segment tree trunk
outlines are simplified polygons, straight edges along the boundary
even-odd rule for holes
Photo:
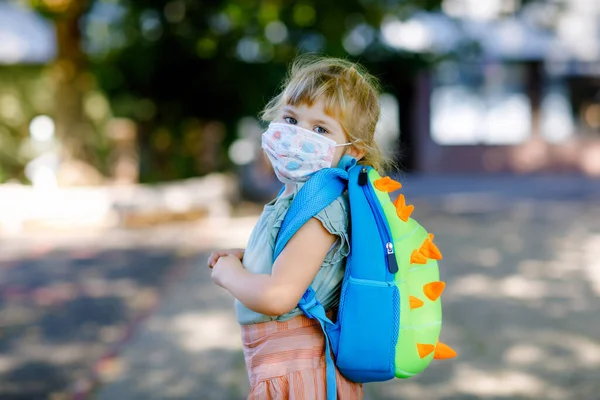
[[[72,0],[66,10],[54,19],[58,51],[57,58],[51,68],[55,86],[55,96],[54,113],[56,129],[56,137],[60,145],[62,166],[70,170],[78,169],[78,175],[69,170],[66,175],[71,177],[62,183],[67,186],[96,184],[103,179],[96,168],[98,163],[94,148],[95,131],[85,114],[84,107],[84,97],[92,84],[87,68],[87,58],[82,48],[82,33],[80,27],[80,20],[87,10],[88,0]]]

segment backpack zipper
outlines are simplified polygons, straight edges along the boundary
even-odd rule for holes
[[[392,275],[398,272],[398,266],[394,251],[393,241],[386,223],[383,219],[381,215],[382,212],[377,205],[371,185],[368,185],[368,176],[367,169],[363,167],[360,172],[358,178],[358,184],[362,187],[375,218],[381,238],[385,240],[384,249],[386,253],[386,257],[388,270]]]
[[[386,287],[390,287],[396,284],[392,281],[385,282],[381,281],[371,280],[359,278],[357,278],[350,276],[349,275],[348,280],[351,282],[357,283],[368,286]]]

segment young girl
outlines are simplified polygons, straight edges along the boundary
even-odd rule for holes
[[[317,321],[304,316],[297,303],[311,284],[317,298],[327,311],[330,318],[335,318],[335,309],[338,304],[346,257],[349,253],[349,215],[347,194],[342,195],[299,229],[276,260],[272,260],[276,236],[293,198],[311,174],[322,168],[336,167],[343,155],[350,155],[366,165],[381,169],[382,156],[374,140],[374,134],[380,111],[376,80],[357,65],[341,59],[301,57],[293,64],[282,91],[268,103],[262,115],[263,120],[272,123],[263,135],[262,145],[279,180],[285,183],[285,189],[276,199],[267,204],[251,235],[247,248],[213,252],[208,261],[214,283],[229,291],[236,299],[236,313],[242,328],[243,349],[251,386],[248,399],[285,399],[318,400],[326,398],[325,351],[324,336]],[[363,385],[347,380],[337,372],[337,397],[344,400],[363,399]]]

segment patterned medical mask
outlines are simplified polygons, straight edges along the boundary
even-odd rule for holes
[[[346,146],[353,143],[337,144],[335,141],[324,136],[298,126],[285,123],[271,123],[262,136],[262,146],[271,162],[277,177],[282,183],[293,183],[304,182],[309,179],[312,174],[324,168],[330,168],[333,160],[336,147]]]

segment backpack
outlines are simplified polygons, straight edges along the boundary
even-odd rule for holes
[[[305,315],[318,321],[325,335],[326,354],[327,400],[336,399],[335,367],[350,381],[365,383],[412,377],[424,370],[433,360],[456,357],[454,350],[439,341],[442,314],[440,297],[445,285],[439,278],[438,260],[443,258],[433,241],[434,236],[430,234],[416,221],[410,217],[414,207],[408,204],[401,193],[393,204],[388,193],[401,189],[401,184],[387,177],[382,177],[371,167],[357,164],[355,159],[347,155],[342,157],[337,168],[323,169],[313,174],[296,195],[286,214],[275,243],[274,261],[295,232],[306,222],[347,190],[350,204],[350,250],[343,279],[337,319],[334,324],[327,316],[323,307],[316,298],[312,287],[308,288],[298,305]]]

